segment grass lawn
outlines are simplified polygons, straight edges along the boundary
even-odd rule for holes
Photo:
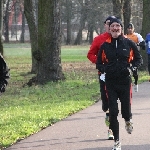
[[[51,125],[83,109],[88,107],[96,102],[99,98],[99,85],[97,77],[97,71],[94,64],[92,64],[87,60],[86,56],[89,46],[63,46],[61,54],[62,54],[62,61],[63,71],[66,77],[66,81],[60,81],[57,83],[50,82],[43,86],[36,85],[31,87],[23,86],[34,75],[29,73],[31,69],[31,59],[30,44],[24,43],[26,44],[4,44],[4,56],[7,63],[10,69],[11,77],[6,92],[1,96],[0,103],[0,116],[1,120],[0,125],[0,147],[7,147],[21,139],[23,139],[28,136],[41,130],[46,127]],[[148,79],[148,72],[140,72],[139,82],[142,82]]]

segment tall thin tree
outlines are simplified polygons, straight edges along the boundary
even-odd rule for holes
[[[132,0],[126,0],[124,1],[123,10],[124,24],[124,30],[125,28],[124,32],[126,33],[126,30],[129,23],[131,19],[131,10]]]
[[[124,29],[126,29],[129,22],[130,22],[131,16],[131,0],[112,0],[113,6],[113,12],[115,16],[120,18],[122,21],[124,25]],[[126,32],[126,30],[123,31]]]
[[[4,30],[5,42],[9,42],[9,12],[10,10],[9,9],[10,5],[9,7],[10,0],[7,0],[6,3],[6,9],[4,15]]]
[[[124,0],[112,0],[113,6],[113,11],[114,15],[122,19],[123,21],[123,8]]]
[[[32,64],[31,73],[37,73],[37,62],[38,56],[37,58],[38,45],[37,28],[35,15],[36,13],[34,12],[33,5],[33,1],[31,0],[25,0],[24,3],[24,9],[25,17],[26,17],[29,29],[30,35],[31,48]]]
[[[67,37],[66,44],[69,45],[71,44],[71,15],[72,9],[71,11],[72,7],[71,9],[72,5],[72,2],[70,0],[66,0],[66,7],[67,21]]]
[[[20,9],[22,16],[21,14],[22,20],[22,24],[21,31],[20,42],[23,43],[24,43],[25,38],[24,40],[25,30],[25,20],[24,7],[22,3],[20,5]]]

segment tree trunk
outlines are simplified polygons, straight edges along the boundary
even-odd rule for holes
[[[4,17],[4,32],[5,42],[9,43],[9,9],[8,11],[9,7],[9,4],[10,0],[8,0],[6,5],[6,9]]]
[[[23,10],[22,12],[22,24],[21,31],[20,42],[23,43],[24,43],[24,39],[25,27],[25,16]]]
[[[88,23],[88,27],[89,39],[89,43],[91,44],[93,40],[93,34],[95,26],[95,22],[98,20],[95,19],[95,15],[96,13],[94,9],[90,9],[89,11],[90,13],[87,19]],[[89,5],[93,8],[94,8],[94,4]],[[87,4],[88,6],[88,3]]]
[[[123,16],[123,8],[124,0],[112,0],[113,6],[113,14],[117,17],[119,17],[124,23]]]
[[[15,31],[16,41],[18,41],[18,37],[17,34],[18,36],[18,32],[17,29],[18,31],[17,23],[18,25],[17,16],[17,3],[18,2],[14,1],[14,18],[15,28],[14,26],[15,30],[13,31]]]
[[[126,30],[131,18],[131,6],[132,0],[125,0],[123,8],[124,12],[123,10],[124,24],[124,28],[125,30],[124,31],[126,35],[126,31],[128,30]]]
[[[74,45],[80,45],[82,42],[82,31],[84,27],[85,23],[85,17],[86,19],[85,15],[86,17],[85,6],[83,3],[83,2],[80,1],[82,8],[81,7],[81,12],[80,25],[78,33],[74,43]]]
[[[69,0],[66,0],[66,6],[67,20],[67,36],[66,45],[70,45],[71,43],[71,3],[73,3]]]
[[[90,45],[91,44],[93,40],[93,35],[94,27],[92,23],[90,24],[89,25],[88,31],[89,35],[89,39],[88,37],[89,40]]]
[[[80,45],[82,42],[82,27],[80,25],[80,28],[78,32],[77,36],[75,40],[74,45]]]
[[[0,3],[0,52],[3,56],[3,48],[2,35],[3,19],[3,1],[1,0]]]
[[[43,0],[39,0],[38,9],[38,41],[39,55],[38,68],[37,81],[39,84],[43,84],[49,81],[56,81],[64,79],[64,74],[62,73],[61,58],[60,54],[61,50],[61,33],[60,29],[61,25],[60,18],[60,0],[46,0],[43,4]]]
[[[30,34],[31,50],[32,60],[32,64],[31,73],[37,73],[37,68],[38,52],[38,39],[37,28],[35,18],[33,9],[33,5],[32,0],[25,0],[24,3],[24,11],[27,21],[29,29]]]
[[[145,40],[147,33],[150,33],[150,20],[149,16],[150,12],[150,1],[148,0],[143,0],[143,17],[142,26],[142,30],[141,34]],[[147,55],[146,51],[142,51],[141,49],[141,53],[143,58],[143,65],[139,68],[142,70],[146,70],[147,68],[148,60],[147,59]]]
[[[131,0],[112,0],[113,4],[113,12],[115,16],[120,18],[121,19],[124,26],[123,30],[124,30],[125,33],[126,31],[127,26],[130,21],[131,17]]]
[[[21,27],[22,30],[20,38],[20,42],[23,43],[25,42],[24,36],[25,34],[25,18],[24,11],[22,11],[22,29]]]

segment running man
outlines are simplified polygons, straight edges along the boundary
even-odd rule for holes
[[[87,57],[92,63],[96,64],[97,60],[97,58],[98,52],[101,46],[106,40],[107,39],[110,37],[109,26],[110,21],[114,18],[117,18],[114,16],[108,16],[104,22],[104,24],[105,32],[101,34],[94,38],[94,39],[90,47],[90,50],[88,52]],[[100,74],[102,73],[98,71],[98,74],[100,86],[100,90],[102,102],[102,109],[105,113],[106,112],[105,122],[107,127],[109,127],[109,115],[108,102],[108,98],[107,96],[105,83],[104,78],[105,78],[103,74]],[[114,139],[113,134],[110,128],[108,131],[108,138],[109,140],[113,140]]]

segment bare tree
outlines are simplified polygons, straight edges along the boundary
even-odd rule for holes
[[[121,18],[122,22],[123,20],[123,8],[124,0],[112,0],[113,6],[113,11],[114,15],[120,18]]]
[[[20,8],[22,19],[22,24],[21,31],[20,42],[23,43],[25,42],[24,36],[25,34],[25,20],[24,7],[23,2],[20,2]]]
[[[84,0],[82,0],[79,2],[81,7],[81,11],[80,24],[79,22],[80,26],[79,24],[79,30],[76,38],[74,44],[76,45],[80,45],[82,41],[82,31],[84,27],[85,23],[85,20],[86,16],[85,18],[86,14],[86,10],[85,12],[86,8],[85,10],[85,4]]]
[[[129,23],[131,19],[131,10],[132,4],[132,0],[125,0],[124,3],[123,7],[123,11],[124,25],[124,30],[125,28],[124,32],[126,33],[126,30]]]
[[[5,42],[9,42],[9,10],[10,12],[9,7],[10,0],[7,0],[6,3],[6,7],[4,15],[4,30]]]
[[[67,21],[67,35],[66,44],[69,45],[71,44],[71,21],[72,13],[70,12],[72,12],[71,8],[72,10],[71,6],[72,6],[71,2],[72,3],[70,0],[66,0],[66,7]]]
[[[37,71],[37,63],[38,57],[37,52],[38,54],[37,50],[38,52],[38,38],[36,20],[35,16],[34,12],[35,13],[33,8],[33,4],[32,0],[25,0],[24,3],[24,11],[27,21],[29,29],[30,35],[31,48],[32,62],[32,66],[31,73],[36,73]]]
[[[60,16],[60,1],[62,0],[46,0],[43,4],[43,0],[39,0],[38,7],[38,44],[39,56],[38,65],[37,82],[41,84],[45,83],[49,81],[56,81],[64,79],[64,74],[62,73],[61,58],[60,54],[61,50],[61,33],[60,29],[61,25]]]
[[[23,43],[25,42],[24,36],[25,34],[25,15],[23,10],[22,12],[22,24],[21,31],[20,42]]]
[[[131,2],[133,1],[129,0],[112,0],[113,4],[113,12],[115,16],[121,19],[124,25],[124,29],[126,29],[129,22],[130,22],[131,16]]]

